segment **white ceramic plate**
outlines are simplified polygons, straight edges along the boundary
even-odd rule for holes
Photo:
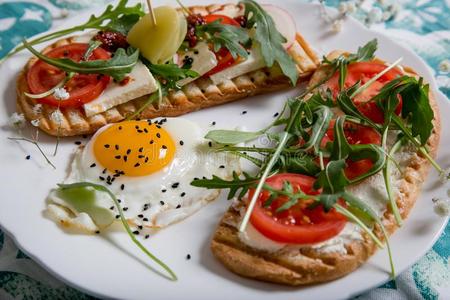
[[[224,268],[212,255],[209,248],[210,239],[220,218],[229,205],[223,196],[193,216],[160,232],[144,242],[146,246],[174,269],[180,279],[176,282],[168,281],[150,269],[146,257],[133,245],[123,231],[94,236],[66,234],[52,222],[43,217],[44,200],[49,190],[64,178],[75,148],[74,139],[64,139],[57,156],[54,160],[57,170],[50,168],[32,145],[8,141],[7,137],[13,135],[6,125],[0,128],[0,178],[2,195],[0,205],[0,225],[14,239],[18,246],[53,274],[76,288],[100,297],[127,299],[231,299],[327,299],[346,298],[357,295],[368,289],[378,286],[389,279],[388,257],[385,251],[380,251],[358,270],[341,279],[329,283],[301,288],[292,288],[249,280],[235,275]],[[329,33],[329,27],[320,21],[317,5],[301,4],[294,0],[280,2],[271,0],[275,4],[285,8],[294,16],[299,30],[320,55],[337,48],[354,51],[359,46],[376,37],[379,41],[378,56],[391,62],[401,56],[406,64],[411,66],[426,78],[437,96],[442,116],[442,129],[450,128],[450,105],[442,94],[438,92],[430,70],[421,59],[411,52],[382,35],[368,30],[352,19],[347,20],[340,34]],[[410,217],[391,240],[397,272],[404,270],[422,256],[433,244],[446,223],[446,219],[438,218],[433,212],[430,198],[445,195],[445,191],[437,182],[437,173],[433,170]],[[295,90],[253,98],[190,114],[184,117],[197,122],[206,129],[213,120],[217,122],[216,128],[244,125],[249,129],[262,128],[280,108],[289,95],[295,95]],[[8,61],[1,67],[0,96],[0,122],[3,126],[15,109],[15,79],[29,54],[21,54]],[[442,165],[449,161],[450,135],[443,135],[438,160]],[[51,153],[55,140],[43,135],[41,141],[46,152]],[[66,27],[77,24],[87,19],[87,14],[67,21]],[[185,4],[208,4],[209,0],[185,0]],[[27,154],[33,155],[31,160],[24,159]],[[185,260],[188,253],[192,256],[192,260]],[[155,1],[156,6],[164,1]],[[249,112],[244,115],[240,114],[244,110]]]

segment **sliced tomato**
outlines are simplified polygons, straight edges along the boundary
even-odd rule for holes
[[[218,50],[220,51],[215,52],[218,63],[215,67],[205,74],[205,76],[210,76],[223,70],[234,64],[235,60],[227,48],[222,48]],[[205,17],[205,23],[211,23],[215,21],[219,20],[221,24],[225,24],[240,27],[240,24],[235,20],[225,15],[215,14],[210,14]]]
[[[282,212],[277,212],[278,208],[289,200],[285,197],[279,197],[272,202],[270,206],[265,207],[266,202],[270,196],[268,191],[263,190],[260,195],[255,206],[250,219],[251,224],[263,235],[272,240],[283,243],[298,244],[306,244],[322,242],[336,236],[344,227],[347,220],[343,215],[332,209],[326,213],[321,205],[310,208],[314,200],[304,200],[300,201],[289,209]],[[282,189],[284,183],[288,181],[296,192],[300,190],[309,195],[316,195],[320,192],[312,188],[316,178],[299,174],[285,173],[275,175],[267,179],[265,183],[275,189]],[[249,200],[252,197],[255,191],[252,188],[249,192]]]
[[[373,83],[365,90],[354,98],[354,103],[360,112],[373,121],[379,124],[384,123],[384,114],[382,110],[374,101],[368,101],[373,97],[378,94],[383,86],[397,77],[402,75],[401,71],[397,68],[393,68]],[[378,62],[356,62],[358,63],[353,63],[348,66],[346,79],[344,85],[345,88],[349,88],[359,81],[363,84],[385,69],[387,66]],[[336,72],[325,85],[332,91],[334,99],[336,98],[339,92],[339,72]],[[402,100],[399,96],[399,103],[396,109],[396,113],[400,114],[402,107]]]
[[[370,127],[357,124],[349,122],[344,123],[344,133],[349,144],[353,145],[360,144],[372,144],[381,145],[381,135],[377,131]],[[351,180],[364,174],[368,172],[373,166],[373,162],[369,159],[363,159],[355,161],[349,158],[346,162],[347,166],[344,171],[347,178]],[[334,139],[334,128],[335,120],[332,120],[328,129],[324,137],[321,142],[321,146],[325,147],[328,142],[332,142]]]
[[[108,76],[93,74],[78,74],[68,81],[64,87],[70,94],[70,98],[60,101],[53,96],[37,99],[39,103],[62,107],[60,108],[78,107],[95,99],[102,93],[110,81],[110,77]],[[52,88],[59,83],[65,78],[65,72],[40,60],[31,67],[27,74],[27,82],[31,93],[36,94],[45,92]],[[88,44],[80,43],[74,43],[56,48],[45,54],[49,57],[54,58],[67,58],[77,62],[81,61],[88,47]],[[101,48],[96,48],[88,59],[91,60],[106,60],[111,58],[110,53]]]

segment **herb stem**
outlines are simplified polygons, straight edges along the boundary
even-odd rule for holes
[[[51,162],[43,151],[41,147],[40,146],[37,141],[33,140],[23,137],[16,138],[14,137],[8,137],[8,139],[18,141],[25,141],[35,145],[45,159],[47,163],[53,167],[55,169],[56,169],[55,165]]]
[[[126,118],[126,120],[130,120],[134,119],[140,115],[148,106],[152,104],[157,100],[159,105],[162,100],[163,96],[163,94],[161,85],[158,80],[156,80],[157,88],[157,92],[152,93],[148,98],[146,102],[135,112]]]
[[[388,197],[391,208],[398,226],[402,226],[402,218],[397,205],[392,188],[390,177],[391,171],[391,161],[387,157],[385,165],[383,169],[383,175],[386,187]],[[389,153],[390,156],[393,156],[400,147],[403,141],[398,140],[391,149]],[[388,129],[387,127],[383,135],[383,148],[386,149],[387,137]]]
[[[377,80],[382,76],[388,72],[401,62],[403,58],[401,56],[400,58],[390,65],[385,69],[373,77],[363,85],[350,95],[351,100],[352,99],[357,95],[362,92],[366,89],[373,83]]]
[[[344,215],[348,218],[354,222],[359,226],[369,235],[379,248],[384,248],[383,244],[369,228],[356,216],[348,210],[339,204],[335,204],[333,207],[340,213]]]
[[[259,181],[255,191],[247,209],[246,213],[239,228],[240,233],[245,231],[245,230],[251,214],[258,198],[262,189],[266,179],[275,163],[280,155],[283,148],[287,142],[289,135],[287,131],[285,131],[279,143],[275,152],[266,166],[261,178]]]

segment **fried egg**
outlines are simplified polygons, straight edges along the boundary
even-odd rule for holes
[[[211,149],[212,144],[203,138],[205,131],[192,121],[180,118],[165,118],[153,122],[149,120],[129,121],[106,125],[98,131],[87,144],[76,152],[69,174],[64,183],[70,183],[86,181],[106,186],[120,201],[124,213],[130,224],[142,228],[160,228],[181,220],[191,215],[209,202],[217,198],[220,191],[194,187],[190,185],[193,180],[204,177],[209,178],[215,175],[225,178],[230,178],[233,171],[239,171],[239,159],[228,154],[217,152]],[[107,226],[117,218],[118,212],[110,198],[104,193],[86,187],[84,191],[78,191],[73,195],[54,190],[49,194],[47,211],[51,217],[66,226],[94,232]]]

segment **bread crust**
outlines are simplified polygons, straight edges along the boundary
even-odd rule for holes
[[[168,96],[163,99],[161,105],[148,105],[137,118],[174,117],[202,109],[234,101],[255,95],[291,88],[290,80],[280,72],[278,67],[271,68],[265,68],[242,75],[215,86],[209,78],[199,78],[183,87],[181,90],[170,92]],[[133,100],[110,109],[105,112],[89,117],[85,115],[83,108],[61,109],[60,118],[51,117],[58,108],[43,104],[41,113],[34,108],[37,103],[34,99],[26,97],[23,92],[29,92],[26,76],[29,69],[38,59],[32,57],[18,76],[16,87],[17,93],[17,109],[24,114],[27,120],[40,120],[39,128],[52,136],[71,136],[94,133],[97,129],[107,124],[122,121],[142,107],[148,98],[148,95]],[[299,76],[298,83],[307,81],[320,63],[317,56],[301,35],[297,33],[298,52],[289,51],[297,65]],[[219,5],[210,5],[208,6],[194,6],[190,8],[193,13],[205,15],[218,9]],[[44,49],[44,53],[56,47],[73,42],[73,37],[60,40]]]
[[[280,253],[279,252],[271,253],[252,248],[244,244],[239,240],[237,226],[230,226],[230,221],[239,222],[239,214],[231,206],[221,221],[212,239],[211,248],[214,255],[230,270],[242,276],[264,281],[294,286],[312,284],[330,281],[344,276],[353,271],[369,259],[378,248],[367,234],[363,234],[363,239],[354,241],[346,245],[347,254],[320,252],[312,248],[303,248]],[[415,153],[404,171],[404,176],[399,187],[399,194],[396,200],[401,216],[405,220],[408,216],[418,197],[423,183],[429,172],[430,162],[419,153]],[[430,90],[430,103],[434,112],[434,128],[431,136],[428,141],[427,145],[431,155],[435,158],[440,138],[441,125],[439,111],[435,98]],[[382,221],[389,235],[398,228],[392,211],[388,208],[383,216]],[[309,86],[313,86],[320,82],[332,70],[327,66],[320,66],[312,76]],[[382,241],[384,238],[379,227],[375,225],[374,232]],[[406,73],[413,76],[418,76],[411,68],[403,67]],[[328,56],[330,60],[342,53],[335,51]]]

